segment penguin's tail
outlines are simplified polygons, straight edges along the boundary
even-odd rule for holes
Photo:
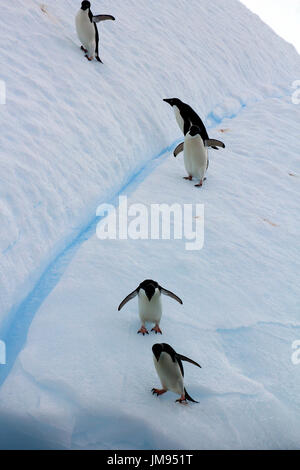
[[[186,389],[187,388],[184,388],[185,394],[186,399],[194,403],[200,403],[196,401],[188,394],[188,393]]]

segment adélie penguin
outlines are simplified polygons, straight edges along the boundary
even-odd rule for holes
[[[81,2],[81,7],[78,12],[75,19],[76,28],[78,37],[81,42],[81,49],[86,53],[86,57],[90,62],[95,56],[98,62],[102,62],[99,56],[99,35],[97,25],[96,23],[107,20],[116,20],[112,15],[98,15],[94,16],[91,11],[91,3],[86,0]]]
[[[175,116],[177,122],[180,128],[184,135],[186,135],[192,125],[199,127],[201,135],[203,141],[208,140],[209,138],[207,131],[203,122],[196,112],[187,104],[183,102],[177,98],[170,98],[162,100],[169,104],[173,109]]]
[[[206,147],[210,147],[216,150],[220,147],[225,148],[225,145],[221,142],[217,140],[209,138],[206,128],[203,122],[197,113],[187,104],[183,102],[177,98],[171,98],[162,100],[166,102],[173,108],[176,120],[180,128],[185,136],[189,130],[191,126],[196,126],[199,128],[201,137]]]
[[[208,167],[208,159],[207,148],[205,148],[204,144],[199,127],[193,125],[188,132],[185,137],[184,146],[184,163],[188,176],[183,178],[190,180],[190,181],[195,177],[199,179],[199,183],[195,186],[199,187],[203,185],[204,176]]]
[[[201,368],[199,364],[191,359],[178,353],[167,343],[163,343],[159,344],[154,344],[152,348],[154,364],[163,388],[159,389],[153,388],[152,393],[158,396],[164,394],[169,390],[181,396],[175,402],[184,403],[188,400],[192,402],[197,403],[188,393],[184,385],[184,371],[182,361],[187,361]]]
[[[140,330],[136,333],[141,333],[143,336],[149,333],[145,325],[146,321],[155,324],[151,331],[162,334],[162,332],[159,326],[162,315],[162,310],[161,293],[172,298],[181,304],[183,304],[182,300],[172,292],[160,286],[156,281],[150,280],[145,280],[132,292],[128,295],[125,298],[118,307],[118,311],[120,311],[126,303],[138,295],[138,302],[139,314],[142,324]]]
[[[175,158],[180,152],[184,151],[184,163],[188,176],[183,178],[192,181],[193,177],[199,179],[199,183],[194,186],[201,187],[205,179],[204,176],[207,170],[209,164],[207,148],[209,142],[213,142],[214,144],[224,148],[225,147],[223,143],[214,139],[203,140],[201,133],[201,129],[197,126],[192,125],[185,137],[184,143],[179,144],[174,151]]]

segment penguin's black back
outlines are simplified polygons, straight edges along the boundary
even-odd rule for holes
[[[200,134],[203,141],[204,141],[210,138],[209,137],[207,131],[203,122],[196,112],[187,104],[182,102],[182,104],[178,107],[185,124],[184,129],[184,136],[188,132],[191,125],[199,127],[200,131]]]

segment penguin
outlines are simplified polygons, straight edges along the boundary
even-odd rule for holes
[[[193,125],[187,133],[185,137],[183,148],[184,152],[184,163],[188,176],[183,178],[192,181],[194,176],[199,179],[199,183],[194,186],[201,187],[203,183],[205,174],[207,170],[208,166],[208,159],[207,148],[201,136],[201,129],[198,127]]]
[[[176,402],[183,403],[187,403],[187,400],[198,404],[188,393],[184,385],[184,371],[182,361],[187,361],[201,368],[201,366],[196,362],[176,352],[169,344],[163,343],[159,344],[154,344],[152,348],[154,364],[162,385],[162,389],[152,388],[152,394],[158,396],[164,394],[169,390],[180,395],[180,398],[176,400]]]
[[[195,125],[199,127],[201,131],[201,136],[203,140],[209,139],[207,131],[203,122],[196,112],[187,104],[183,102],[177,98],[172,98],[168,99],[162,99],[166,102],[173,108],[176,120],[180,128],[184,135],[189,131],[191,125]]]
[[[86,54],[85,56],[90,62],[95,56],[97,61],[103,63],[100,58],[98,50],[99,48],[99,35],[97,25],[98,22],[108,20],[116,20],[112,15],[98,15],[94,16],[91,11],[91,3],[86,0],[81,2],[81,7],[77,13],[75,21],[77,33],[78,37],[82,44],[81,48]]]
[[[151,331],[162,334],[162,332],[159,326],[162,314],[162,310],[161,293],[172,298],[181,304],[183,304],[182,300],[172,292],[165,289],[159,285],[156,281],[150,280],[145,280],[131,293],[122,301],[117,310],[120,311],[126,303],[138,295],[138,300],[139,314],[142,324],[140,330],[136,333],[141,333],[143,336],[149,333],[145,326],[145,322],[150,322],[155,324]]]
[[[210,140],[205,126],[203,122],[196,112],[187,104],[183,102],[177,98],[172,98],[168,99],[162,99],[166,102],[173,108],[175,115],[176,120],[180,128],[184,135],[186,135],[192,125],[199,127],[201,135],[203,141],[208,141]],[[211,145],[207,145],[218,151],[218,147],[211,142]]]

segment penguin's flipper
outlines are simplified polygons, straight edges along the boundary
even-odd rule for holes
[[[206,139],[204,143],[205,145],[205,147],[211,147],[215,149],[218,149],[218,147],[225,148],[225,144],[222,142],[218,140],[214,139]]]
[[[132,299],[137,296],[138,292],[138,289],[136,289],[132,292],[126,297],[124,299],[120,304],[118,308],[118,311],[120,311],[127,302],[128,302]]]
[[[111,15],[101,14],[103,15],[97,15],[93,16],[92,21],[95,23],[102,22],[100,21],[112,20],[114,21],[115,19],[116,18]]]
[[[181,153],[182,151],[183,153],[184,147],[184,142],[183,142],[178,145],[177,146],[174,151],[173,153],[174,157],[178,157],[176,156]]]
[[[187,401],[188,400],[194,403],[200,403],[196,401],[188,394],[188,392],[186,390],[186,388],[184,388],[185,393],[185,397]]]
[[[161,287],[161,293],[172,298],[181,304],[183,304],[182,300],[172,292],[165,289]]]
[[[182,361],[190,362],[191,363],[199,367],[200,369],[201,367],[201,365],[200,365],[196,362],[187,357],[180,354],[177,354],[177,355],[181,360]]]

